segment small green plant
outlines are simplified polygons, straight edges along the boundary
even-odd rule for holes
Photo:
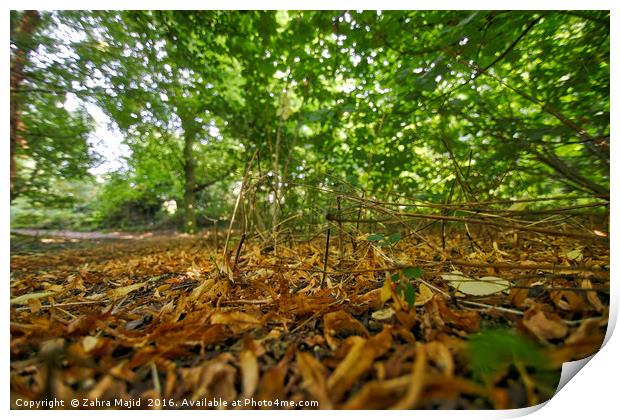
[[[383,234],[372,234],[368,236],[367,240],[370,242],[376,242],[378,246],[392,246],[398,243],[402,239],[402,235],[397,232],[392,234],[387,237]]]
[[[407,304],[409,309],[413,308],[415,304],[416,294],[412,281],[413,280],[422,276],[424,271],[419,268],[415,267],[407,267],[402,272],[402,278],[399,273],[392,275],[392,281],[396,286],[395,290],[397,295],[403,298]]]
[[[514,331],[499,329],[493,329],[480,332],[471,336],[468,343],[467,354],[474,378],[487,382],[494,382],[504,376],[512,366],[519,366],[541,370],[549,370],[548,361],[540,346]]]

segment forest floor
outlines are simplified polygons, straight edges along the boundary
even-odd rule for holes
[[[226,262],[209,235],[154,234],[150,235],[80,236],[41,232],[35,237],[20,235],[11,237],[11,399],[38,401],[55,398],[66,402],[78,397],[82,408],[96,401],[124,401],[127,407],[154,408],[209,408],[213,407],[268,408],[518,408],[549,400],[556,388],[562,363],[591,355],[601,347],[607,324],[609,297],[609,243],[495,230],[471,236],[453,232],[443,238],[440,232],[426,232],[424,237],[362,236],[349,241],[333,235],[325,265],[325,235],[306,241],[285,240],[273,247],[247,240],[238,250],[234,240]]]

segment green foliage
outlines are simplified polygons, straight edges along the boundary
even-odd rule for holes
[[[392,246],[397,244],[401,240],[402,236],[399,232],[391,234],[387,237],[382,234],[372,234],[367,237],[368,242],[376,242],[378,246]]]
[[[11,11],[11,58],[12,66],[21,59],[19,54],[23,54],[23,71],[11,76],[22,81],[19,87],[11,91],[12,115],[17,115],[15,138],[11,138],[11,161],[16,165],[12,178],[11,199],[26,197],[39,204],[54,205],[60,201],[61,206],[65,198],[54,194],[54,184],[60,180],[77,180],[90,178],[88,169],[96,165],[98,157],[89,147],[88,137],[93,128],[93,120],[83,107],[72,108],[66,105],[66,93],[73,91],[73,83],[80,78],[79,70],[73,67],[72,58],[50,60],[50,56],[63,56],[63,48],[67,47],[55,31],[57,28],[50,13],[41,12],[33,31],[24,33],[18,30],[23,12]]]
[[[396,293],[404,299],[410,309],[414,308],[416,296],[415,289],[411,281],[418,278],[424,274],[422,269],[415,267],[407,267],[402,272],[402,278],[400,273],[393,274],[391,279],[396,285]]]
[[[403,270],[403,275],[409,279],[416,279],[420,277],[424,274],[424,271],[418,267],[408,267]]]
[[[52,197],[58,197],[51,206],[47,201],[33,200],[27,195],[20,196],[11,202],[10,215],[12,228],[31,228],[87,231],[96,229],[100,227],[100,214],[96,206],[96,199],[98,192],[98,185],[91,181],[58,181],[53,184],[53,189],[50,193]]]
[[[12,31],[11,45],[29,50],[27,91],[11,94],[21,102],[28,146],[17,151],[19,171],[14,191],[42,202],[54,180],[86,177],[95,159],[86,142],[93,125],[82,106],[86,100],[100,107],[119,127],[131,152],[124,169],[106,181],[101,212],[109,222],[133,211],[157,219],[163,201],[176,200],[185,225],[229,211],[230,198],[244,165],[257,150],[262,182],[256,186],[255,207],[270,215],[265,224],[277,224],[279,213],[303,213],[305,222],[317,222],[309,206],[332,205],[302,184],[332,188],[338,179],[353,191],[375,197],[446,201],[450,192],[453,202],[577,192],[598,195],[609,195],[609,11],[526,11],[303,11],[74,11],[42,12],[40,28],[29,38]],[[394,246],[402,238],[397,234],[369,236],[368,240],[380,246]],[[57,105],[66,101],[68,92],[77,97],[78,108],[70,110]],[[11,13],[13,30],[22,12]]]
[[[540,347],[515,331],[507,330],[486,330],[470,337],[468,344],[467,353],[471,368],[475,377],[480,380],[494,382],[506,374],[509,368],[518,364],[524,367],[545,370],[549,369],[548,361]]]

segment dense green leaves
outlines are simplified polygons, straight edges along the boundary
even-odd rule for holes
[[[109,115],[122,132],[131,151],[124,177],[131,188],[148,190],[155,201],[179,200],[188,222],[196,223],[193,209],[209,206],[208,196],[223,193],[226,202],[243,166],[258,149],[261,172],[270,173],[256,190],[278,197],[279,203],[260,198],[257,205],[269,210],[274,225],[282,211],[304,210],[310,191],[296,186],[286,199],[287,209],[282,208],[285,185],[295,182],[323,184],[327,178],[345,180],[348,186],[382,198],[395,195],[436,200],[475,200],[573,192],[600,195],[609,194],[609,13],[605,11],[458,11],[155,11],[62,12],[42,13],[42,30],[29,37],[14,35],[12,43],[30,48],[46,45],[29,55],[31,61],[38,57],[49,58],[49,65],[32,66],[32,87],[53,86],[97,105]],[[42,93],[23,97],[24,120],[33,130],[80,139],[69,145],[52,139],[42,143],[74,157],[56,177],[80,172],[88,162],[84,147],[89,120],[80,109],[69,112],[54,106],[65,98]],[[51,165],[39,164],[46,174],[62,160],[55,151],[49,153]],[[51,41],[62,31],[71,31],[62,48]],[[374,239],[382,245],[397,244],[398,237]],[[19,22],[19,12],[11,20]]]

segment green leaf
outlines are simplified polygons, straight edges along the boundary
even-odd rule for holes
[[[548,362],[544,354],[538,345],[514,331],[506,330],[487,330],[471,336],[468,344],[467,355],[475,378],[486,381],[493,381],[497,380],[507,373],[509,368],[516,363],[521,364],[526,367],[541,369],[549,369]]]
[[[408,305],[409,309],[413,308],[415,303],[416,293],[415,294],[415,289],[411,283],[407,283],[404,290],[404,298]]]
[[[395,291],[398,296],[401,296],[402,286],[400,283],[396,285]]]
[[[398,233],[391,234],[388,238],[387,241],[391,244],[395,244],[400,241],[402,237],[400,233],[396,232]]]
[[[369,235],[367,239],[368,241],[373,242],[384,240],[385,238],[383,234],[371,234],[373,235]]]
[[[408,278],[411,279],[415,279],[420,277],[424,274],[423,270],[417,267],[408,267],[403,270],[403,274]]]

